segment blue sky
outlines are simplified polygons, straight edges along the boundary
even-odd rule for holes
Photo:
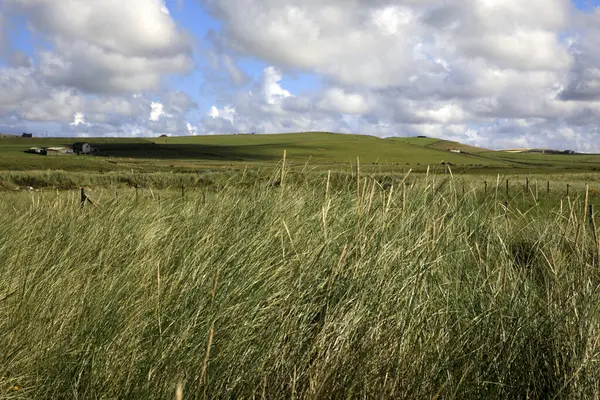
[[[448,0],[421,5],[401,0],[376,3],[348,0],[299,1],[201,0],[67,0],[58,3],[41,0],[5,0],[0,7],[0,91],[0,130],[10,132],[28,129],[59,135],[113,135],[206,134],[257,131],[261,133],[310,130],[327,130],[387,136],[427,134],[489,147],[562,146],[583,150],[600,149],[597,137],[600,108],[600,0],[532,0],[525,2],[514,0]]]

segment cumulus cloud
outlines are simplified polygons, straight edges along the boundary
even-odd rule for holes
[[[80,112],[76,112],[73,117],[73,122],[70,123],[70,125],[75,126],[83,125],[87,125],[85,121],[85,114]]]
[[[124,2],[116,0],[67,0],[58,2],[43,0],[5,0],[5,8],[14,13],[24,15],[32,28],[52,41],[54,48],[40,54],[40,68],[44,78],[54,85],[63,85],[94,93],[114,93],[133,92],[157,88],[163,74],[186,73],[192,66],[190,43],[170,16],[163,0],[133,0]]]
[[[224,32],[217,35],[219,43],[224,43],[237,51],[257,56],[275,65],[283,65],[322,73],[346,83],[363,83],[367,81],[381,87],[404,82],[417,67],[427,62],[413,58],[413,53],[418,51],[419,39],[413,34],[419,31],[417,12],[406,6],[387,5],[383,7],[372,7],[385,3],[381,1],[370,2],[330,0],[320,1],[281,1],[269,0],[258,3],[248,0],[205,0],[204,5],[225,23]]]
[[[156,102],[152,102],[151,105],[151,110],[149,118],[150,121],[159,121],[162,116],[169,116],[164,112],[164,108],[163,104]]]
[[[330,88],[324,92],[322,98],[318,104],[318,106],[321,110],[352,114],[366,114],[370,109],[368,102],[361,94],[353,93],[346,93],[342,88]]]

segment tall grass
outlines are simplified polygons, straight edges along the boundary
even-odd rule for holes
[[[234,177],[216,191],[191,191],[182,198],[180,192],[164,190],[135,197],[132,192],[81,207],[76,193],[3,193],[0,202],[0,391],[5,398],[300,398],[592,398],[600,394],[600,347],[599,270],[597,248],[580,199],[515,200],[508,203],[499,195],[462,189],[451,177],[418,177],[385,187],[366,177],[335,181],[331,175],[272,174],[283,182],[248,184],[241,176]]]

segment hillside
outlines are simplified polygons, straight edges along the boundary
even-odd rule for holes
[[[461,152],[472,153],[476,154],[491,151],[486,149],[463,144],[459,142],[446,140],[435,138],[406,137],[399,137],[397,138],[390,138],[390,140],[397,141],[404,143],[421,146],[432,149],[443,150],[447,151],[453,149],[460,150]]]
[[[289,134],[190,136],[159,138],[91,138],[85,139],[100,150],[100,156],[88,157],[79,156],[47,157],[23,153],[30,147],[68,146],[82,138],[39,138],[25,139],[18,137],[0,137],[0,169],[45,169],[88,170],[92,169],[107,170],[139,168],[154,170],[174,168],[200,168],[204,166],[228,166],[240,164],[279,162],[285,150],[289,161],[303,163],[309,160],[312,165],[355,163],[358,157],[363,165],[402,165],[408,167],[415,167],[448,163],[455,165],[473,166],[480,165],[500,167],[509,165],[503,160],[488,159],[466,154],[457,154],[444,150],[370,136],[326,133],[293,133]]]
[[[248,135],[183,136],[160,138],[89,138],[85,139],[100,151],[96,156],[44,156],[23,153],[31,147],[69,146],[83,138],[24,138],[12,136],[0,136],[0,170],[29,170],[52,169],[91,171],[135,170],[148,171],[193,170],[211,168],[243,168],[247,166],[279,162],[285,150],[290,162],[299,165],[309,162],[311,166],[327,168],[344,168],[359,158],[363,167],[424,169],[428,166],[438,166],[449,163],[457,168],[473,170],[484,168],[488,171],[513,167],[528,168],[561,168],[591,170],[600,169],[600,155],[557,155],[536,153],[518,154],[491,151],[454,142],[432,138],[381,138],[370,136],[314,132],[303,133]],[[450,149],[461,150],[454,154]]]

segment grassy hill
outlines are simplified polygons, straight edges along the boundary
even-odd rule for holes
[[[428,166],[438,166],[444,163],[450,163],[457,168],[486,171],[509,168],[549,168],[589,170],[600,169],[600,156],[592,155],[515,154],[491,151],[454,142],[432,138],[381,138],[370,136],[315,132],[288,134],[189,136],[158,138],[89,138],[85,139],[101,151],[96,156],[43,156],[23,153],[30,147],[68,146],[83,138],[36,138],[28,139],[12,136],[0,136],[0,170],[27,170],[58,169],[70,171],[166,171],[177,170],[181,171],[211,168],[243,168],[247,166],[279,162],[285,150],[289,161],[297,165],[309,162],[311,166],[327,168],[344,168],[359,158],[363,167],[424,169]],[[461,154],[451,153],[448,149],[459,149]]]
[[[159,138],[90,138],[86,140],[99,149],[102,156],[75,156],[47,157],[23,153],[30,147],[66,146],[82,138],[41,138],[25,139],[18,137],[0,137],[0,169],[53,169],[108,170],[138,168],[158,170],[172,168],[198,168],[204,166],[215,166],[277,162],[286,150],[289,161],[304,163],[309,160],[314,165],[354,163],[358,157],[364,165],[402,165],[412,167],[450,163],[454,165],[480,165],[502,167],[511,164],[503,160],[485,159],[467,154],[455,154],[445,150],[370,136],[323,133],[293,133],[289,134],[195,136]]]
[[[405,137],[401,137],[399,138],[391,138],[391,140],[398,141],[404,143],[425,147],[430,149],[434,149],[447,151],[451,149],[455,149],[463,152],[476,154],[491,151],[486,149],[463,144],[459,142],[452,141],[435,138]]]

